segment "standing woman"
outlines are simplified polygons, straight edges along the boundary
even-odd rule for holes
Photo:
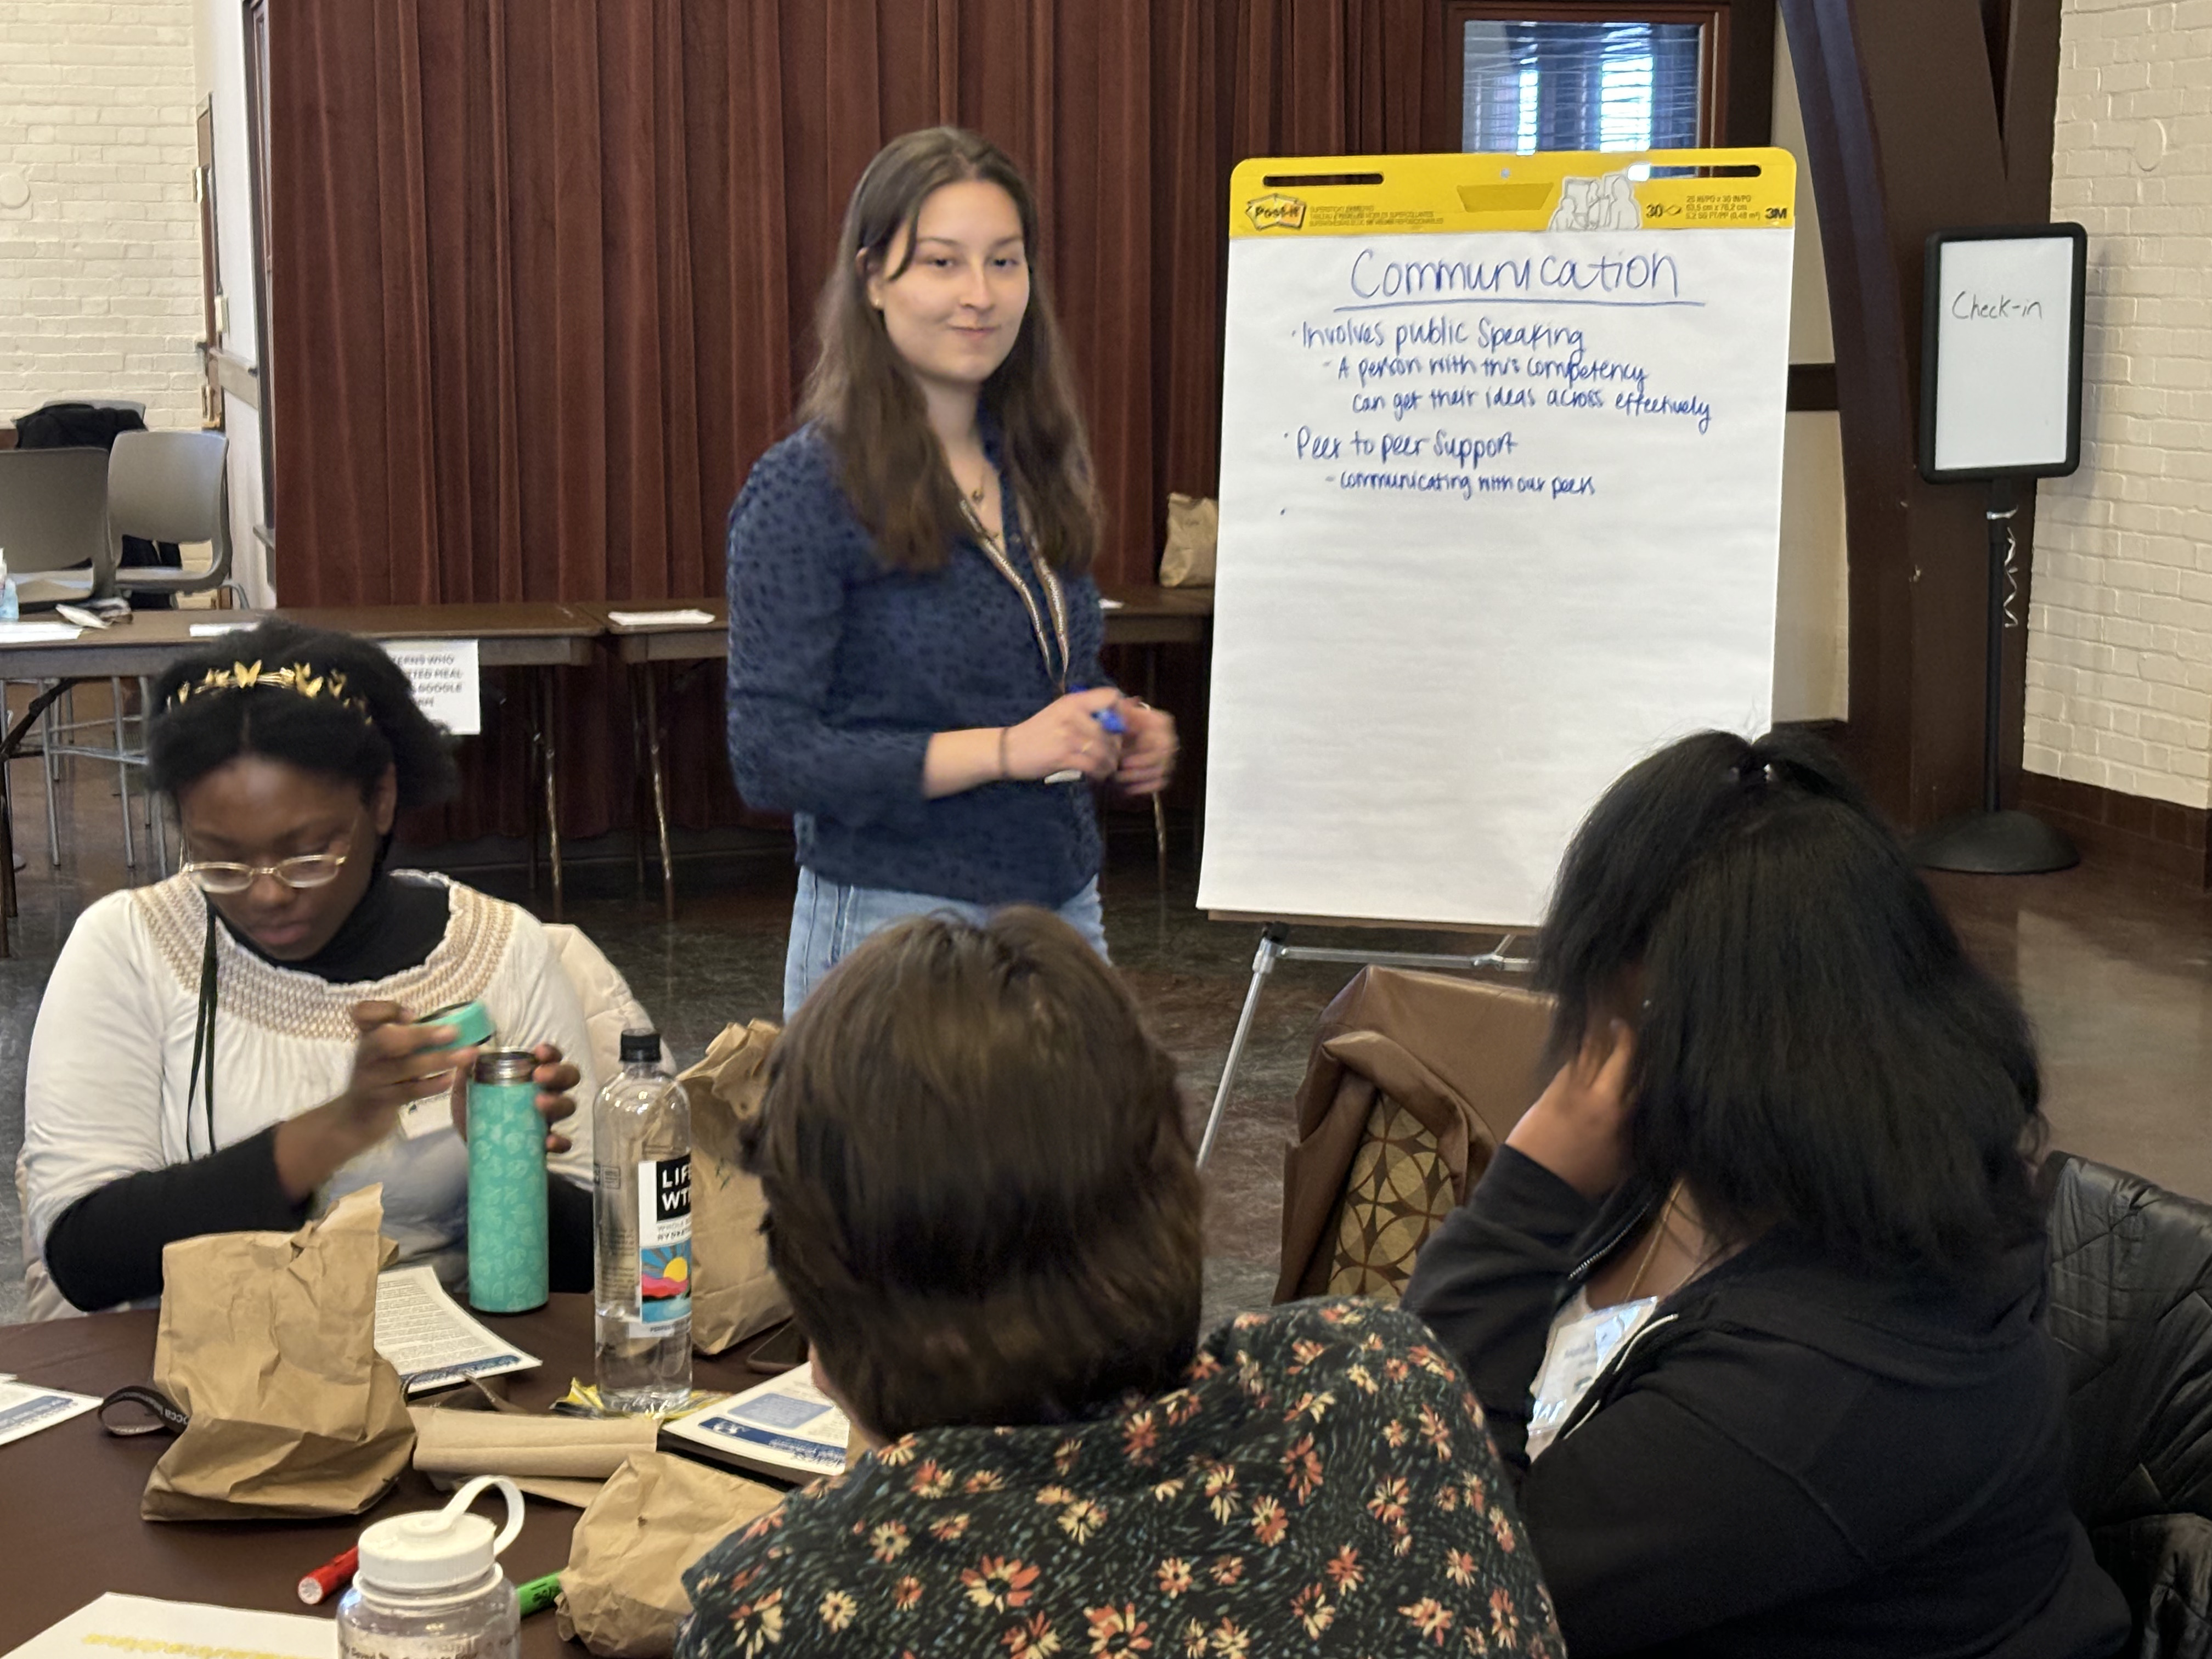
[[[1038,220],[1030,189],[1006,155],[976,134],[939,127],[904,135],[878,153],[855,188],[817,317],[821,350],[804,397],[804,426],[760,459],[732,510],[729,535],[729,730],[733,775],[750,803],[795,814],[800,874],[785,974],[786,1016],[858,941],[902,915],[946,909],[976,921],[1012,902],[1054,908],[1104,956],[1094,785],[1148,796],[1165,787],[1177,749],[1173,720],[1101,683],[1102,609],[1089,572],[1102,536],[1088,447],[1067,377],[1065,348],[1034,263]]]

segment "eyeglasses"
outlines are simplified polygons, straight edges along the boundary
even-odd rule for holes
[[[264,866],[220,861],[190,861],[182,866],[180,873],[191,878],[204,892],[228,895],[246,891],[261,875],[270,875],[286,886],[297,890],[317,888],[334,881],[350,855],[347,853],[327,853],[290,857]]]

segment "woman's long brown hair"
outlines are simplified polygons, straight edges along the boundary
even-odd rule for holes
[[[988,140],[959,128],[940,127],[907,133],[884,147],[866,169],[849,201],[836,260],[817,309],[820,352],[805,389],[802,414],[823,430],[838,456],[845,489],[889,566],[914,572],[939,568],[970,531],[957,489],[927,420],[923,395],[893,345],[866,289],[871,272],[896,280],[913,260],[915,228],[927,197],[945,185],[984,179],[1004,189],[1017,209],[1031,281],[1027,310],[1009,356],[981,387],[980,405],[1001,434],[1002,458],[1036,555],[1063,573],[1088,570],[1100,542],[1100,511],[1087,441],[1066,370],[1066,354],[1038,264],[1039,232],[1034,197],[1013,161]],[[888,268],[889,252],[904,230],[905,258],[896,270]]]

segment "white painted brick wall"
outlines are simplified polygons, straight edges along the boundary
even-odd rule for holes
[[[2027,770],[2197,807],[2212,805],[2212,0],[2065,0],[2056,132],[2052,217],[2080,221],[2089,231],[2082,467],[2075,476],[2040,485],[2029,642],[2025,759]]]
[[[200,374],[193,347],[203,325],[197,209],[191,184],[196,157],[192,0],[0,0],[0,418],[12,418],[50,400],[121,397],[144,402],[150,427],[198,427]],[[28,201],[10,209],[10,185],[27,184]]]

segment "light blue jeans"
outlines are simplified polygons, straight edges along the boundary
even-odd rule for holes
[[[785,974],[784,1016],[787,1023],[822,978],[861,941],[895,921],[911,915],[942,913],[981,926],[997,907],[919,893],[854,886],[818,878],[811,869],[801,867],[794,903]],[[1098,883],[1096,878],[1057,909],[1058,916],[1073,927],[1103,959],[1109,960]]]

